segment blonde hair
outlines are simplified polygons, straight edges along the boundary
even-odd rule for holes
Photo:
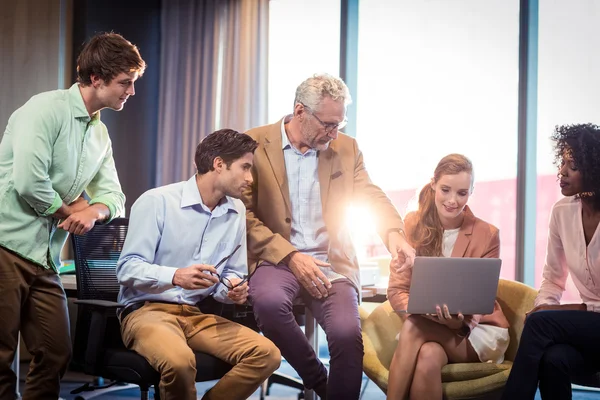
[[[432,256],[437,257],[442,256],[443,227],[438,214],[435,204],[435,192],[432,186],[444,175],[454,175],[464,172],[471,174],[471,188],[473,180],[473,167],[471,161],[463,155],[459,154],[450,154],[440,160],[435,170],[431,183],[426,184],[419,193],[418,200],[418,209],[416,213],[417,222],[414,229],[411,232],[409,239],[415,249],[418,256]]]
[[[344,106],[348,106],[352,102],[350,93],[348,88],[341,78],[324,73],[322,74],[315,74],[311,77],[307,79],[298,86],[295,93],[294,108],[299,102],[314,111],[318,111],[321,102],[325,97],[329,97],[333,100],[343,102]]]

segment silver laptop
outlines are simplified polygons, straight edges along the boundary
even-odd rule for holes
[[[483,258],[415,257],[408,305],[406,311],[411,314],[417,314],[436,313],[436,305],[448,304],[450,314],[462,313],[463,315],[478,314],[489,314],[493,312],[498,284],[501,265],[501,259]]]

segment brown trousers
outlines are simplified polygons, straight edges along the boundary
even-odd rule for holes
[[[246,399],[279,367],[281,355],[278,349],[270,340],[246,327],[218,316],[210,314],[204,314],[195,306],[148,302],[141,308],[128,315],[121,324],[121,332],[125,345],[144,357],[161,375],[159,387],[161,400],[195,400],[197,396],[195,386],[196,368],[194,350],[210,354],[235,366],[202,398],[208,400],[220,399],[227,400]]]
[[[71,344],[66,297],[59,276],[52,270],[48,270],[5,249],[0,246],[0,400],[14,399],[16,386],[16,376],[10,368],[18,345],[19,330],[22,334],[25,344],[33,357],[27,377],[22,400],[57,399],[60,391],[60,380],[66,371],[71,355]]]

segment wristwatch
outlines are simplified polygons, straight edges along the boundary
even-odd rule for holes
[[[387,233],[389,236],[389,233],[396,232],[400,233],[406,240],[407,237],[405,231],[401,228],[392,228],[388,230]]]
[[[470,329],[468,325],[464,323],[463,324],[456,332],[457,336],[464,338],[468,336],[470,332]]]

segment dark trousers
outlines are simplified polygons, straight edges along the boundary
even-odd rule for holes
[[[358,309],[358,295],[355,289],[347,279],[334,281],[328,297],[323,299],[315,299],[303,288],[287,266],[264,263],[256,270],[250,281],[249,295],[258,325],[262,332],[278,346],[283,356],[298,373],[308,389],[315,389],[321,397],[326,384],[327,399],[337,399],[350,400],[359,398],[362,378],[363,347]],[[305,304],[312,312],[316,320],[326,333],[330,354],[330,371],[328,380],[326,369],[317,357],[306,337],[296,322],[293,312],[293,302],[300,295]]]
[[[27,377],[22,400],[57,399],[59,395],[60,381],[66,370],[71,356],[71,345],[66,297],[59,278],[54,271],[45,269],[0,247],[0,400],[14,399],[16,384],[16,376],[10,368],[18,345],[18,335],[20,330],[27,347],[33,357]]]
[[[502,397],[507,400],[534,399],[536,390],[539,384],[541,397],[545,400],[559,399],[563,400],[572,398],[571,389],[571,381],[573,377],[589,375],[600,370],[600,313],[585,311],[550,310],[535,312],[529,316],[524,327],[516,357]]]

